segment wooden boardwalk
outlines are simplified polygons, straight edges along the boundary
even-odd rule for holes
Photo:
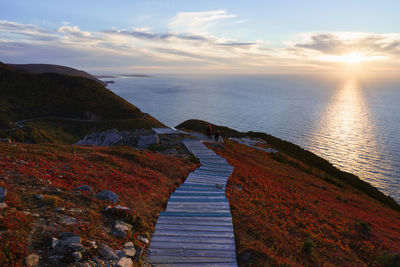
[[[183,143],[201,162],[201,167],[190,173],[184,183],[171,195],[165,212],[161,212],[156,224],[155,231],[151,239],[148,258],[151,266],[237,266],[235,241],[231,214],[228,200],[225,197],[225,189],[228,178],[233,171],[233,167],[227,163],[225,159],[214,153],[198,140],[183,140]]]

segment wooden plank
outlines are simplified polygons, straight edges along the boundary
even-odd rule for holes
[[[211,185],[209,186],[201,184],[189,183],[184,182],[179,188],[188,188],[186,187],[195,188],[216,188],[215,185]]]
[[[175,216],[161,216],[163,215],[159,216],[159,219],[171,220],[190,221],[195,220],[200,222],[201,221],[213,221],[228,222],[232,222],[232,218],[230,217],[205,217],[187,216],[189,217]]]
[[[178,208],[172,207],[167,207],[166,210],[168,212],[189,212],[206,213],[210,212],[215,213],[223,213],[230,212],[230,209],[228,208],[214,208],[212,209],[208,207],[206,208],[198,208],[194,207],[188,208],[176,207]]]
[[[174,191],[177,192],[182,192],[186,193],[193,192],[199,193],[203,192],[207,193],[225,193],[224,190],[215,188],[183,188],[181,187]]]
[[[182,186],[178,188],[177,187],[176,191],[207,191],[220,192],[224,192],[224,190],[223,189],[215,188],[217,187],[205,188],[194,188],[182,187]]]
[[[150,245],[154,242],[166,242],[187,243],[196,243],[217,244],[235,244],[235,240],[234,237],[217,237],[195,236],[190,237],[184,236],[176,236],[160,235],[154,234],[151,238],[151,240]]]
[[[149,255],[149,260],[151,264],[164,263],[236,263],[236,258],[225,258],[205,257],[192,257],[172,256],[153,256]]]
[[[175,242],[163,242],[151,240],[151,248],[156,248],[161,249],[159,248],[172,249],[176,248],[187,249],[193,249],[214,250],[222,250],[235,251],[236,249],[235,244],[231,243],[227,244],[209,243],[197,243],[189,242],[191,243]]]
[[[231,217],[231,213],[229,212],[187,212],[172,212],[164,211],[166,212],[161,212],[160,215],[165,216],[186,217]]]
[[[225,202],[168,202],[167,207],[172,208],[197,208],[203,208],[201,209],[210,208],[210,209],[217,208],[219,209],[224,208],[229,208],[229,203]]]
[[[213,226],[211,225],[220,226],[229,226],[233,227],[233,226],[232,222],[228,221],[224,221],[204,220],[182,220],[176,219],[170,220],[159,218],[157,221],[157,225],[160,224],[165,224],[184,225],[208,225]]]
[[[194,249],[172,248],[168,249],[160,248],[150,248],[149,251],[149,255],[150,257],[157,256],[174,256],[195,257],[208,257],[229,258],[234,258],[237,256],[236,255],[235,251],[229,250],[208,250]]]
[[[204,226],[196,225],[184,225],[162,224],[158,224],[157,222],[155,229],[158,230],[158,229],[163,230],[173,230],[178,229],[182,231],[211,231],[215,232],[226,231],[232,231],[232,226],[218,226],[202,225]]]
[[[225,196],[197,196],[194,198],[200,198],[205,199],[211,200],[218,199],[226,199]],[[195,197],[191,196],[171,196],[170,199],[188,199],[193,198]]]
[[[192,197],[197,196],[212,197],[225,196],[225,192],[221,193],[193,193],[195,192],[187,193],[175,192],[170,195],[172,196],[190,196]]]
[[[232,237],[233,239],[234,235],[233,230],[231,231],[189,231],[171,230],[167,230],[159,229],[155,231],[155,234],[159,235],[174,236],[185,236],[192,237],[196,236],[205,237]]]
[[[157,266],[164,267],[236,267],[238,266],[237,263],[226,263],[228,262],[222,263],[200,263],[196,262],[198,263],[164,263],[166,264],[161,263],[157,263]]]
[[[222,202],[227,202],[229,203],[228,199],[224,198],[220,199],[212,199],[196,198],[192,198],[180,199],[172,198],[170,199],[169,199],[168,203],[171,202],[191,202],[195,203],[200,202],[211,202],[215,203]]]

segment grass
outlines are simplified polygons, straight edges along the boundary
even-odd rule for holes
[[[35,252],[46,258],[48,238],[62,232],[73,232],[80,235],[85,245],[91,240],[99,244],[104,243],[119,250],[124,242],[131,241],[139,248],[145,245],[137,239],[139,235],[148,236],[154,229],[155,223],[160,211],[164,210],[170,194],[197,165],[188,160],[167,156],[154,152],[134,149],[127,147],[83,147],[67,145],[43,144],[24,144],[18,143],[10,144],[0,143],[0,186],[7,188],[6,201],[8,208],[0,210],[0,229],[7,231],[0,235],[0,266],[23,266],[24,259],[30,253]],[[107,188],[119,195],[118,202],[114,205],[121,205],[131,208],[126,212],[105,212],[105,207],[111,203],[95,199],[95,193]],[[134,231],[128,233],[124,239],[118,239],[105,230],[111,227],[113,219],[120,219],[133,225]],[[89,185],[93,191],[79,193],[71,189],[83,185]],[[63,216],[74,217],[78,224],[68,225],[61,222]],[[83,254],[84,259],[90,259],[97,251],[89,250]],[[34,199],[34,194],[43,194],[43,200]],[[64,211],[56,212],[56,207],[63,207]]]
[[[232,212],[239,266],[382,266],[381,262],[393,263],[400,251],[400,213],[348,184],[344,188],[318,177],[322,171],[313,166],[308,166],[303,162],[299,163],[300,168],[294,164],[287,163],[296,159],[280,151],[286,160],[281,162],[276,160],[273,155],[228,140],[223,147],[208,146],[227,159],[235,168],[228,182],[226,192]],[[340,179],[329,175],[329,179],[335,181]],[[311,172],[304,172],[301,168],[310,168]]]

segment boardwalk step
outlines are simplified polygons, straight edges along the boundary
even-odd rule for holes
[[[161,212],[160,215],[165,216],[188,217],[231,217],[231,213],[229,212],[169,212],[165,211],[167,212]]]
[[[235,241],[233,237],[216,237],[198,236],[194,237],[180,236],[174,236],[160,235],[154,234],[151,239],[151,244],[154,242],[169,242],[188,243],[196,243],[217,244],[231,244],[235,245]]]
[[[220,226],[232,226],[232,222],[230,221],[207,220],[186,220],[172,219],[168,220],[168,219],[159,218],[158,222],[157,220],[157,225],[160,224],[165,224],[184,225],[206,225],[213,226],[211,225]]]
[[[171,242],[153,241],[152,239],[151,247],[155,249],[193,249],[214,250],[220,250],[235,251],[235,244],[231,243],[226,244],[210,243],[196,243],[192,242],[188,243],[182,242]]]
[[[213,226],[207,225],[203,226],[197,225],[184,225],[164,224],[157,224],[156,226],[156,230],[170,230],[179,229],[183,231],[210,231],[214,232],[227,231],[232,231],[232,227],[230,226]]]
[[[237,256],[236,255],[235,251],[229,250],[211,250],[191,249],[173,248],[169,249],[157,248],[150,248],[149,253],[150,251],[150,257],[157,256],[174,256],[195,257],[208,257],[229,258],[234,258]]]
[[[234,257],[227,258],[215,257],[196,257],[168,256],[151,256],[150,255],[149,260],[152,264],[155,263],[196,263],[195,267],[196,266],[200,266],[196,264],[198,263],[236,263],[236,258]]]

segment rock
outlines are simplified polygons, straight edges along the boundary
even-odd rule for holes
[[[86,242],[92,247],[90,248],[97,249],[98,247],[95,241],[89,240]]]
[[[83,247],[81,243],[81,240],[79,236],[72,233],[63,233],[58,241],[59,241],[55,246],[54,250],[56,254],[65,256],[70,255],[75,252],[83,249]]]
[[[90,260],[85,262],[80,266],[87,267],[95,267],[102,266],[101,264],[97,264],[94,262]]]
[[[115,251],[117,255],[119,258],[126,257],[126,255],[124,251],[125,250],[117,250]]]
[[[129,246],[131,247],[124,247],[123,250],[124,252],[127,257],[134,258],[136,254],[136,248],[135,250],[134,246]]]
[[[113,249],[108,246],[104,244],[102,244],[100,248],[100,255],[103,259],[108,260],[117,260],[118,258],[118,257]]]
[[[118,205],[114,207],[111,209],[118,210],[130,210],[130,208],[123,206]]]
[[[75,262],[79,262],[82,258],[82,254],[80,252],[76,251],[77,252],[73,252],[72,255],[73,258]]]
[[[157,134],[152,134],[154,135],[140,136],[140,138],[137,145],[138,147],[142,147],[143,148],[154,144],[158,144],[159,142],[159,138]]]
[[[120,229],[125,232],[130,231],[132,229],[132,225],[129,224],[125,222],[118,220],[116,220],[114,224],[114,228],[116,229]]]
[[[30,267],[34,267],[38,266],[40,258],[39,255],[35,254],[30,254],[25,260],[26,266]]]
[[[64,212],[65,210],[65,208],[61,207],[57,207],[55,210],[55,212]]]
[[[122,239],[126,237],[127,236],[126,232],[123,231],[123,230],[116,228],[118,229],[113,229],[111,232],[112,235],[117,238]]]
[[[4,202],[5,200],[5,198],[7,194],[7,189],[3,187],[0,187],[0,202]]]
[[[1,202],[0,205],[0,209],[4,209],[7,208],[7,204],[3,202]]]
[[[122,257],[122,259],[121,257],[115,266],[118,267],[132,267],[133,265],[133,263],[131,259],[126,257]]]
[[[129,241],[130,242],[126,242],[123,246],[125,248],[134,247],[134,246],[133,242]]]
[[[84,191],[91,192],[91,187],[87,185],[84,185],[77,187],[71,190],[76,191]]]
[[[79,208],[72,208],[68,211],[75,213],[83,213],[83,210]]]
[[[61,223],[67,225],[73,225],[78,223],[78,220],[76,218],[68,216],[64,216],[62,217],[61,218]]]
[[[150,241],[146,238],[142,236],[140,236],[139,235],[138,240],[146,244],[150,243],[148,242]]]
[[[34,198],[38,200],[43,200],[43,195],[41,194],[36,194],[35,193]]]
[[[52,249],[54,249],[60,241],[61,240],[56,239],[58,238],[52,237],[51,243],[52,247]]]
[[[101,200],[108,200],[114,202],[112,203],[116,203],[118,199],[118,195],[111,191],[107,190],[104,190],[96,194],[96,198],[100,199]]]

